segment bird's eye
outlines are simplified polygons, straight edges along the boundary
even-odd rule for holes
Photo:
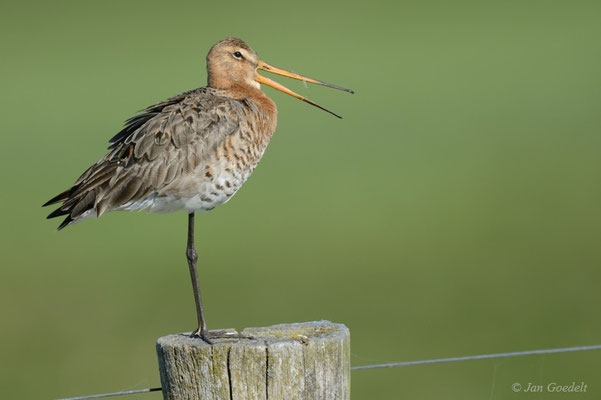
[[[239,60],[243,58],[243,56],[241,52],[239,51],[237,51],[233,53],[234,58],[239,59]]]

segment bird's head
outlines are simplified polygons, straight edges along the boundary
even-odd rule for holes
[[[274,67],[259,59],[257,53],[243,41],[232,37],[228,37],[213,45],[207,56],[208,86],[226,90],[234,85],[249,86],[259,89],[261,84],[267,85],[308,103],[341,118],[340,116],[270,79],[258,74],[259,70],[265,71],[310,83],[321,85],[345,91],[351,93],[355,93],[351,90]]]
[[[224,89],[230,88],[233,84],[254,86],[259,89],[260,85],[255,78],[255,73],[260,61],[256,52],[242,40],[236,38],[228,37],[213,45],[207,56],[208,85],[212,87]]]

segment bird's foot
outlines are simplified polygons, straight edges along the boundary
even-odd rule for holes
[[[213,330],[210,331],[205,329],[203,330],[199,328],[192,332],[190,336],[192,338],[199,338],[211,345],[214,344],[213,339],[236,339],[238,340],[243,339],[254,339],[252,336],[240,334],[235,329]]]

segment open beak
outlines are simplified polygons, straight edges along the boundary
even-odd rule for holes
[[[355,91],[318,80],[302,76],[298,74],[274,67],[260,60],[255,77],[256,81],[281,91],[298,99],[308,103],[329,113],[339,118],[343,118],[341,116],[323,107],[307,98],[300,95],[280,84],[268,78],[262,76],[258,74],[258,70],[262,70],[295,79],[332,88],[352,93]]]

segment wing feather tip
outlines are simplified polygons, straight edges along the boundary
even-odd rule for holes
[[[68,189],[55,196],[43,204],[42,207],[45,207],[66,200],[69,196],[71,192],[71,189]]]
[[[62,208],[58,208],[52,212],[45,218],[50,219],[57,217],[71,213],[67,210],[63,210]]]
[[[69,225],[74,221],[71,217],[70,215],[66,217],[61,224],[57,227],[57,231],[61,231],[64,228]]]

